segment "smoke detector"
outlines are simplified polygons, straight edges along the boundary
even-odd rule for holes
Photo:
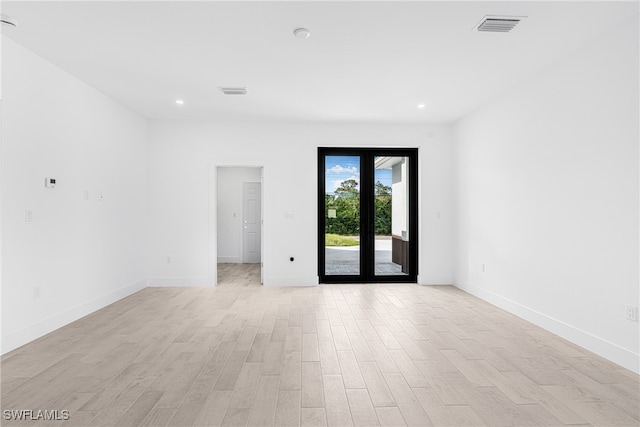
[[[0,14],[0,23],[4,26],[15,28],[17,27],[17,21],[9,16],[8,16],[4,14]]]
[[[296,28],[293,33],[295,37],[302,39],[305,39],[309,37],[310,36],[310,32],[308,29],[304,28]]]
[[[246,95],[247,91],[246,87],[219,87],[219,89],[223,94],[228,95]]]
[[[475,26],[474,29],[481,32],[490,32],[505,33],[510,32],[525,16],[491,16],[487,15],[480,22],[480,23]]]

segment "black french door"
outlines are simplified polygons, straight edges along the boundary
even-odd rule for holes
[[[318,153],[318,272],[321,283],[347,283],[416,282],[418,271],[418,204],[418,150],[409,148],[328,148],[320,147]]]

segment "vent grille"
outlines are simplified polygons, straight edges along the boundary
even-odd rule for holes
[[[246,87],[219,87],[220,91],[224,94],[227,95],[246,95],[247,91]]]
[[[486,16],[477,27],[477,31],[484,32],[492,32],[505,33],[509,32],[521,21],[521,17],[494,17]]]

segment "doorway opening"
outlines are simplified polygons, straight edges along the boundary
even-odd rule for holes
[[[263,222],[263,207],[262,191],[263,171],[262,167],[218,167],[217,168],[217,216],[217,285],[258,285],[262,284]]]
[[[321,283],[365,283],[388,282],[417,283],[418,192],[417,149],[329,148],[318,148],[318,208],[318,272]]]

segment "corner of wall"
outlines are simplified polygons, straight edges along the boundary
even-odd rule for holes
[[[2,337],[2,355],[43,336],[107,306],[138,292],[146,287],[146,281],[142,280],[127,286],[123,287],[100,297],[71,308],[39,321],[20,330],[6,335]]]

